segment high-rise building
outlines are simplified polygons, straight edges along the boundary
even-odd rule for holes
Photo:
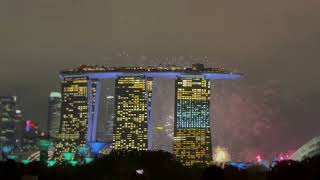
[[[58,136],[60,126],[61,116],[61,93],[59,92],[51,92],[49,97],[48,116],[48,125],[47,123],[48,128],[48,132],[51,138],[57,138]]]
[[[77,77],[71,78],[65,77],[62,82],[62,95],[61,112],[62,114],[60,127],[58,137],[56,141],[55,148],[54,158],[58,161],[62,161],[64,152],[76,152],[76,147],[86,142],[86,138],[88,119],[88,77]]]
[[[151,148],[148,136],[150,132],[150,128],[148,128],[149,123],[151,123],[150,113],[151,109],[152,83],[152,79],[141,76],[124,76],[116,79],[115,86],[115,118],[113,134],[113,149],[118,150],[147,150]]]
[[[25,125],[25,121],[23,119],[23,115],[21,110],[16,107],[15,114],[15,137],[16,147],[17,145],[18,149],[22,149],[23,147],[22,142],[24,138]]]
[[[17,107],[16,101],[16,97],[14,96],[9,96],[7,97],[0,97],[0,144],[1,146],[6,145],[15,145],[15,140],[16,135],[15,134],[16,114],[16,105]]]
[[[174,153],[181,162],[186,165],[191,165],[195,163],[209,163],[212,159],[211,135],[210,126],[210,119],[209,114],[210,108],[210,81],[202,76],[193,76],[188,76],[178,77],[175,82],[175,113],[174,136]]]

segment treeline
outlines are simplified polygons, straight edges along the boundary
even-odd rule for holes
[[[246,170],[240,170],[236,168],[227,166],[223,169],[215,166],[208,166],[204,164],[197,164],[190,167],[186,167],[176,160],[173,155],[167,152],[158,151],[156,152],[113,152],[108,156],[97,158],[92,164],[73,167],[67,164],[59,165],[48,168],[46,165],[39,162],[34,162],[26,165],[9,160],[0,164],[0,179],[6,179],[10,180],[21,179],[58,180],[134,180],[138,179],[145,180],[229,180],[289,180],[293,179],[306,180],[320,180],[320,156],[300,162],[290,161],[282,161],[276,164],[272,169],[268,170],[261,166],[251,166]]]

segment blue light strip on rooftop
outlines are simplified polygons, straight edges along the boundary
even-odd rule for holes
[[[241,77],[241,75],[240,74],[236,74],[228,73],[230,74],[224,73],[200,73],[196,74],[180,72],[149,72],[137,73],[131,72],[133,73],[127,72],[94,72],[92,73],[72,74],[61,74],[62,77],[81,77],[86,76],[90,78],[91,79],[109,79],[116,78],[120,76],[135,76],[140,75],[148,77],[157,78],[176,78],[177,76],[190,75],[202,75],[206,76],[207,79],[236,79]]]

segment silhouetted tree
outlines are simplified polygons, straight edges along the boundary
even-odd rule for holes
[[[297,179],[299,180],[303,180],[307,179],[307,172],[305,167],[302,163],[290,160],[286,160],[288,161],[282,161],[277,163],[273,168],[269,175],[269,179],[276,180],[284,180],[288,179],[289,180],[293,180]]]
[[[159,151],[152,152],[142,151],[133,151],[129,152],[123,151],[113,151],[110,155],[97,159],[91,164],[74,167],[63,165],[49,168],[44,164],[37,162],[33,162],[27,165],[24,165],[11,160],[4,162],[0,162],[0,180],[14,180],[19,179],[23,175],[37,176],[41,180],[129,180],[187,180],[239,180],[293,180],[297,179],[302,180],[320,180],[320,156],[307,159],[303,162],[287,161],[278,162],[271,170],[263,168],[254,165],[245,170],[238,169],[231,166],[227,166],[223,169],[216,166],[208,166],[205,164],[196,164],[187,167],[182,165],[173,155],[167,152]]]
[[[223,180],[224,178],[224,171],[219,167],[215,166],[211,165],[213,166],[209,166],[206,170],[205,168],[202,178],[202,180]]]

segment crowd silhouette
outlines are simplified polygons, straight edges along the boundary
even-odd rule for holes
[[[50,168],[40,162],[33,162],[27,165],[10,160],[4,161],[0,163],[0,179],[17,180],[23,179],[56,180],[172,180],[248,180],[320,180],[320,156],[305,160],[302,162],[297,162],[289,160],[278,162],[271,169],[267,169],[258,165],[249,166],[248,169],[243,170],[230,166],[225,166],[223,169],[213,165],[209,166],[205,164],[197,164],[188,167],[183,165],[175,159],[173,155],[167,152],[160,151],[152,152],[137,152],[139,151],[123,152],[112,152],[107,156],[98,158],[90,164],[73,167],[66,164],[62,165],[58,165]]]

